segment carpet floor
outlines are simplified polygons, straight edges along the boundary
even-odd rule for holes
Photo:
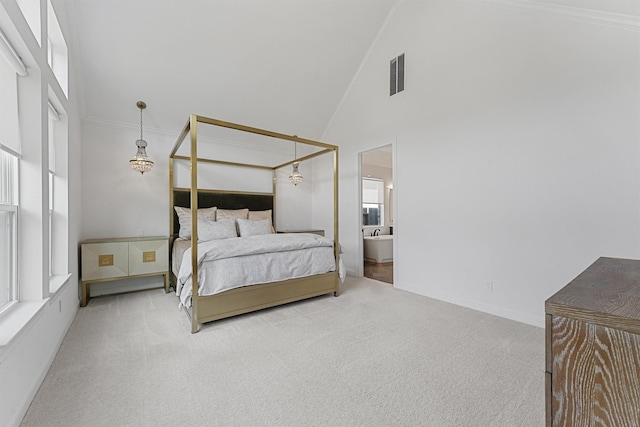
[[[22,422],[22,426],[389,426],[544,426],[544,330],[409,293],[369,279],[347,277],[339,297],[326,296],[203,325],[198,334],[190,334],[190,323],[184,312],[178,311],[176,295],[156,290],[92,299],[87,307],[80,309],[43,383]]]

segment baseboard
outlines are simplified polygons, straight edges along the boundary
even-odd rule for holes
[[[510,310],[462,297],[461,296],[438,292],[424,292],[424,290],[411,287],[397,287],[400,289],[442,301],[501,317],[523,323],[533,326],[543,328],[545,327],[545,322],[544,315],[541,317],[531,316],[531,315]]]

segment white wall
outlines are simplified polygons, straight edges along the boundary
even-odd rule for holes
[[[638,33],[613,24],[589,23],[557,16],[551,11],[504,7],[502,2],[436,1],[404,1],[388,20],[322,139],[341,146],[341,239],[349,272],[357,271],[359,237],[356,162],[358,152],[396,140],[396,165],[394,229],[397,243],[395,287],[542,326],[545,300],[600,256],[640,258],[640,137],[639,114],[640,50]],[[406,52],[406,91],[392,97],[388,96],[388,60]],[[493,292],[486,290],[486,282],[493,282]]]
[[[313,214],[312,209],[311,196],[313,189],[313,166],[311,161],[299,163],[299,171],[303,176],[303,182],[294,186],[288,178],[292,171],[292,167],[287,167],[279,169],[276,174],[276,204],[275,225],[278,230],[299,230],[311,228]]]
[[[310,162],[313,164],[312,175],[313,186],[311,191],[312,221],[311,228],[316,229],[324,230],[325,237],[334,240],[334,153],[332,152],[315,158]]]
[[[154,162],[153,169],[143,175],[131,169],[128,161],[136,152],[135,142],[139,137],[139,129],[105,124],[98,122],[85,120],[83,124],[82,181],[82,208],[83,214],[82,239],[137,236],[141,229],[146,237],[168,235],[169,223],[169,204],[168,154],[177,136],[145,133],[144,138],[148,142],[147,153]]]
[[[176,141],[178,130],[174,133],[145,129],[144,138],[148,142],[147,153],[154,162],[153,168],[143,175],[132,170],[128,161],[136,151],[135,141],[139,138],[139,128],[89,120],[85,120],[83,126],[84,147],[82,157],[83,238],[129,237],[138,235],[141,229],[146,236],[169,235],[169,184],[168,157]],[[253,192],[273,192],[272,175],[271,171],[202,164],[198,166],[199,173],[198,182],[200,188],[207,188]],[[311,226],[311,188],[312,166],[310,162],[300,164],[300,168],[306,180],[296,188],[287,181],[291,168],[282,168],[278,173],[278,203],[285,203],[280,209],[282,226]],[[217,159],[238,161],[272,166],[291,159],[293,152],[288,153],[242,148],[218,144],[218,151],[211,153]],[[175,160],[176,186],[186,187],[190,185],[189,168],[187,162]],[[294,205],[300,214],[292,219],[285,211]],[[206,147],[207,140],[198,143]],[[293,225],[287,223],[293,221]]]
[[[74,274],[67,285],[58,292],[56,296],[46,301],[40,311],[10,345],[0,353],[0,381],[2,385],[0,393],[0,425],[7,426],[18,426],[46,375],[78,309],[78,298],[77,275]]]

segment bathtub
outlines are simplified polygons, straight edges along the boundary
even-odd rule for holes
[[[380,235],[378,236],[364,236],[364,255],[365,261],[381,263],[393,262],[393,235]]]

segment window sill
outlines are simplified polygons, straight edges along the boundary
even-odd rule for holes
[[[2,354],[8,347],[20,334],[20,333],[28,328],[42,312],[42,310],[48,299],[38,301],[30,302],[19,302],[6,313],[0,320],[0,354]]]
[[[57,295],[69,282],[70,274],[65,275],[55,275],[50,277],[49,287],[50,291],[49,297],[38,301],[23,301],[19,302],[9,309],[0,319],[0,356],[8,349],[10,344],[22,333],[27,330],[42,313],[47,302],[51,303]]]
[[[72,274],[63,274],[61,275],[54,275],[50,276],[49,283],[49,298],[54,299],[56,295],[68,282]]]

